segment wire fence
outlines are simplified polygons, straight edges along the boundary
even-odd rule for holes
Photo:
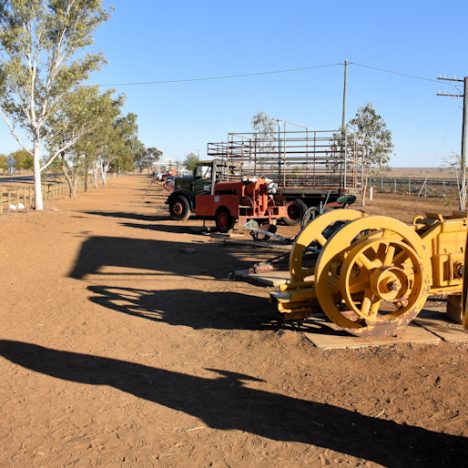
[[[377,193],[391,193],[403,195],[410,195],[422,197],[446,197],[451,196],[457,193],[458,187],[457,181],[453,179],[420,178],[404,177],[369,177],[368,186],[373,188]]]
[[[0,183],[0,214],[10,212],[14,212],[32,209],[35,204],[35,197],[33,183],[27,186],[9,187],[2,187]],[[70,197],[70,190],[68,184],[63,181],[53,181],[42,184],[42,189],[44,201],[64,199]],[[76,193],[85,192],[86,186],[84,178],[78,178],[75,183]],[[87,189],[93,189],[104,185],[101,179],[96,180],[96,186],[94,179],[88,184]]]

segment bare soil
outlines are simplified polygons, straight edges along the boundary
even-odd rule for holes
[[[162,192],[153,189],[144,199],[149,178],[136,176],[111,180],[110,187],[80,195],[79,199],[49,202],[46,211],[0,216],[1,300],[0,379],[0,466],[8,466],[250,466],[463,466],[468,458],[467,391],[467,348],[443,343],[436,346],[406,345],[359,350],[321,351],[313,347],[298,330],[277,324],[267,289],[227,279],[230,272],[272,255],[265,250],[226,247],[218,240],[192,233],[189,227],[202,225],[197,219],[182,224],[168,220]],[[407,222],[417,212],[449,208],[433,200],[382,197],[367,206],[369,212],[397,215]],[[282,233],[294,234],[296,228],[281,228]]]

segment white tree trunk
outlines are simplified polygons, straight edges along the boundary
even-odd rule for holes
[[[35,201],[34,206],[35,210],[40,211],[44,209],[42,187],[41,179],[40,154],[40,144],[36,141],[34,144],[33,152],[34,172],[34,185]]]
[[[105,165],[103,161],[100,161],[100,172],[103,185],[106,185],[107,183],[107,165]]]

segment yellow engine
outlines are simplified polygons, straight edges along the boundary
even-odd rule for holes
[[[423,307],[429,295],[444,294],[456,297],[459,309],[463,283],[463,271],[468,221],[466,212],[455,212],[452,216],[446,217],[431,213],[416,217],[411,226],[387,216],[368,216],[357,210],[334,210],[315,219],[300,233],[292,249],[290,260],[290,281],[277,292],[272,293],[272,299],[277,303],[280,314],[287,320],[303,319],[319,308],[337,325],[355,335],[396,335],[399,329],[415,318]]]

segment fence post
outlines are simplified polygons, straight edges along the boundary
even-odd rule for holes
[[[412,178],[408,177],[408,193],[411,194],[411,179]]]
[[[29,186],[29,204],[31,209],[33,205],[32,200],[32,188],[33,187]]]
[[[7,191],[8,199],[8,209],[10,209],[11,201],[11,194],[10,190],[6,189],[9,191]]]
[[[380,192],[383,193],[383,178],[381,175],[380,180]]]
[[[19,209],[20,198],[19,193],[19,189],[17,189],[16,192],[16,205],[18,211]]]
[[[394,180],[394,193],[397,193],[397,186],[396,177]]]

